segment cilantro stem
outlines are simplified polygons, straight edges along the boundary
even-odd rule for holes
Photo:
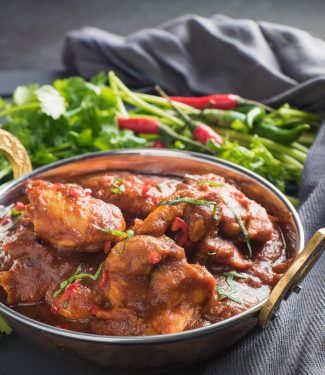
[[[299,161],[304,162],[307,156],[306,153],[291,147],[285,146],[274,142],[274,141],[261,137],[258,139],[272,152],[277,152],[280,154],[286,154],[294,158]],[[252,142],[254,136],[237,132],[231,130],[225,129],[218,127],[217,130],[220,134],[224,136],[228,136],[232,140],[238,141],[239,143],[248,144]]]
[[[116,76],[114,72],[111,71],[109,74],[110,82],[113,82],[122,92],[123,99],[131,104],[136,106],[147,112],[153,113],[158,116],[163,118],[167,118],[169,120],[174,124],[178,126],[183,126],[183,121],[176,117],[159,108],[152,105],[146,102],[139,97],[126,87],[122,81]]]
[[[40,104],[37,102],[31,102],[33,103],[28,103],[15,106],[11,106],[11,107],[5,110],[0,112],[0,117],[4,117],[12,114],[13,113],[36,108],[40,108]]]
[[[128,113],[125,107],[122,99],[119,93],[118,92],[118,88],[115,81],[115,76],[114,72],[110,71],[108,74],[108,78],[110,86],[112,90],[116,97],[117,102],[117,106],[119,113],[122,117],[128,117]]]

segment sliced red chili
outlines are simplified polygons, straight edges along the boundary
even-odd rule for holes
[[[158,254],[154,252],[151,252],[149,255],[150,259],[150,263],[152,264],[156,264],[160,262],[160,258]]]
[[[0,223],[2,226],[6,225],[10,222],[10,218],[8,216],[4,216],[6,217],[3,217]]]
[[[104,288],[107,284],[108,280],[108,272],[105,270],[103,270],[101,279],[100,284],[99,283],[100,288]]]
[[[57,315],[59,311],[58,305],[57,307],[55,304],[52,304],[51,307],[51,312],[52,314]]]
[[[59,328],[63,329],[68,330],[69,328],[68,324],[57,324],[56,327]]]
[[[94,304],[91,306],[90,313],[94,315],[100,310],[100,306],[96,304]]]
[[[18,201],[18,202],[15,203],[14,210],[20,211],[24,210],[25,206],[24,203]]]
[[[88,188],[87,188],[83,191],[85,192],[85,196],[90,196],[92,194],[92,190]]]
[[[31,191],[33,186],[31,185],[33,184],[27,184],[25,190],[26,194],[27,193]]]
[[[65,290],[63,294],[60,299],[61,302],[63,303],[67,301],[71,296],[71,294],[81,286],[81,283],[79,281],[75,281],[75,282],[68,286]]]
[[[172,231],[176,231],[180,230],[181,234],[177,241],[176,241],[179,246],[183,247],[186,243],[188,239],[189,235],[188,231],[188,227],[185,221],[178,217],[176,217],[173,222],[171,228]]]
[[[80,194],[80,190],[78,188],[74,187],[70,187],[68,191],[69,196],[75,198],[77,198]]]
[[[111,241],[106,241],[104,247],[104,251],[107,255],[111,250]]]

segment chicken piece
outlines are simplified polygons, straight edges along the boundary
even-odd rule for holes
[[[134,229],[137,234],[148,234],[156,236],[160,236],[166,233],[176,217],[180,217],[186,222],[188,229],[188,236],[191,241],[196,242],[203,238],[209,230],[218,227],[224,237],[237,240],[246,241],[239,220],[240,219],[245,226],[252,241],[265,242],[271,239],[273,230],[271,221],[265,209],[257,203],[249,199],[237,189],[231,185],[227,184],[216,187],[211,187],[206,184],[202,184],[191,190],[185,190],[176,192],[168,198],[168,201],[174,201],[180,198],[180,203],[175,205],[166,204],[159,206],[155,209],[142,221],[136,222]],[[182,202],[182,199],[191,199],[195,201],[205,201],[211,203],[198,205],[194,203],[186,202]],[[213,207],[215,206],[217,221],[213,215]]]
[[[149,236],[136,236],[124,242],[120,242],[112,249],[105,263],[104,269],[109,273],[109,279],[108,298],[110,302],[114,307],[135,308],[139,311],[143,311],[147,309],[148,286],[151,272],[158,264],[167,260],[175,259],[176,260],[185,259],[184,250],[178,246],[168,237],[157,238]]]
[[[142,221],[137,221],[133,229],[138,234],[147,234],[155,236],[162,236],[171,225],[176,217],[183,218],[188,225],[190,239],[196,241],[203,237],[207,230],[209,224],[213,223],[213,207],[210,205],[193,205],[189,203],[180,201],[180,204],[170,205],[166,204],[159,206],[154,210]],[[187,198],[198,200],[199,199],[205,199],[206,193],[198,191],[183,190],[175,193],[168,197],[168,201],[174,201],[178,199]],[[217,199],[216,194],[213,198]]]
[[[174,192],[179,181],[153,176],[132,175],[124,173],[117,175],[104,175],[88,177],[79,180],[82,186],[92,189],[94,197],[98,198],[115,205],[120,208],[124,215],[130,220],[136,218],[143,218],[149,214],[159,201],[168,196]]]
[[[37,303],[44,300],[46,295],[49,290],[53,292],[54,288],[63,280],[67,278],[67,275],[73,274],[78,265],[78,260],[73,258],[68,255],[65,257],[37,242],[35,234],[32,229],[32,226],[26,228],[21,225],[10,235],[6,238],[3,244],[3,250],[10,258],[12,262],[11,268],[0,273],[0,285],[4,290],[7,296],[7,300],[9,305]]]
[[[95,325],[99,330],[112,333],[111,314],[115,315],[115,311],[127,310],[128,314],[132,313],[141,324],[141,334],[156,334],[178,332],[188,328],[196,320],[200,318],[200,311],[215,294],[215,278],[203,267],[187,263],[183,249],[175,244],[172,240],[167,237],[158,238],[139,235],[118,244],[113,248],[105,263],[104,268],[109,274],[109,285],[107,289],[107,297],[113,307],[112,312],[107,315],[100,311],[95,316],[102,321]],[[104,319],[108,319],[106,329]]]
[[[149,298],[156,311],[149,320],[147,326],[147,332],[150,334],[173,333],[180,332],[186,329],[200,319],[200,309],[208,303],[215,294],[216,283],[214,278],[205,268],[195,264],[190,264],[183,260],[182,262],[176,261],[163,264],[152,273]]]
[[[50,295],[50,300],[54,300],[51,304],[51,309],[52,313],[61,315],[67,319],[73,320],[88,319],[94,316],[99,309],[101,304],[103,300],[103,296],[94,289],[93,286],[88,286],[78,280],[67,287],[64,292],[55,298],[52,298],[53,294]]]
[[[120,308],[116,308],[111,310],[102,310],[98,311],[96,315],[97,319],[96,319],[91,322],[91,326],[94,333],[104,335],[127,336],[138,336],[143,334],[144,330],[144,324],[143,319],[139,318],[132,310]]]
[[[194,260],[198,261],[202,264],[208,265],[212,267],[215,265],[221,266],[225,266],[226,269],[231,268],[231,269],[242,270],[252,267],[252,261],[246,260],[239,250],[232,241],[221,238],[216,230],[213,230],[206,235],[206,237],[200,243],[196,252]]]
[[[111,204],[106,203],[89,195],[89,192],[76,185],[53,184],[45,181],[34,181],[28,192],[28,196],[30,203],[28,208],[35,231],[40,238],[46,242],[57,248],[83,252],[97,252],[104,248],[104,242],[107,240],[118,240],[116,236],[100,231],[95,227],[125,231],[125,222],[122,214],[119,208]]]

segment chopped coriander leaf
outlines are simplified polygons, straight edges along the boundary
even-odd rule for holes
[[[237,303],[241,303],[241,301],[237,296],[236,298],[231,292],[227,292],[222,289],[222,288],[221,289],[220,287],[216,288],[217,293],[218,291],[219,296],[219,300],[223,300],[223,299],[227,298]]]
[[[99,227],[95,225],[93,227],[98,230],[99,230],[108,234],[112,234],[112,235],[124,238],[131,238],[134,234],[135,233],[131,230],[129,230],[125,232],[113,229],[108,229]]]
[[[197,182],[199,183],[197,184],[201,185],[206,184],[211,187],[221,187],[224,185],[222,184],[214,181],[206,180],[201,180]]]
[[[22,215],[23,213],[23,211],[19,210],[17,210],[13,209],[12,211],[11,209],[11,215],[13,216]]]
[[[231,271],[229,272],[225,272],[222,274],[226,277],[226,281],[229,287],[229,291],[226,291],[219,287],[216,288],[217,293],[218,291],[219,296],[219,300],[223,300],[223,299],[227,298],[237,303],[241,303],[241,301],[238,297],[234,296],[234,293],[236,293],[236,288],[233,282],[233,280],[235,277],[244,279],[248,277],[245,275],[240,274],[235,271]]]
[[[6,333],[7,335],[11,334],[12,330],[12,329],[7,323],[4,318],[0,315],[0,333]]]
[[[121,178],[114,178],[112,185],[111,192],[115,194],[120,194],[125,191],[125,185],[123,185],[124,180]]]
[[[212,215],[213,213],[213,218],[216,222],[218,220],[217,211],[216,213],[217,207],[217,206],[216,202],[203,200],[200,200],[192,198],[185,198],[187,197],[182,198],[178,196],[173,200],[164,200],[159,202],[157,206],[166,205],[176,205],[182,203],[186,203],[194,205],[209,205],[213,206]]]
[[[225,199],[226,202],[228,206],[232,212],[235,217],[236,220],[241,229],[244,236],[246,240],[247,247],[249,252],[249,256],[252,257],[252,250],[251,241],[247,230],[240,216],[236,211],[236,210],[233,206],[229,200]]]

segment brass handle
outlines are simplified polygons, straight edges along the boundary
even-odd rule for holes
[[[300,254],[296,258],[289,268],[279,281],[271,293],[267,301],[259,313],[258,322],[261,327],[266,327],[270,320],[273,318],[283,299],[287,299],[292,292],[299,290],[299,285],[301,282],[311,269],[314,264],[318,259],[324,250],[325,246],[325,227],[316,232]]]
[[[13,170],[13,175],[15,179],[20,177],[32,171],[32,166],[28,155],[26,150],[17,138],[10,133],[0,128],[0,152],[4,154],[8,158]]]

